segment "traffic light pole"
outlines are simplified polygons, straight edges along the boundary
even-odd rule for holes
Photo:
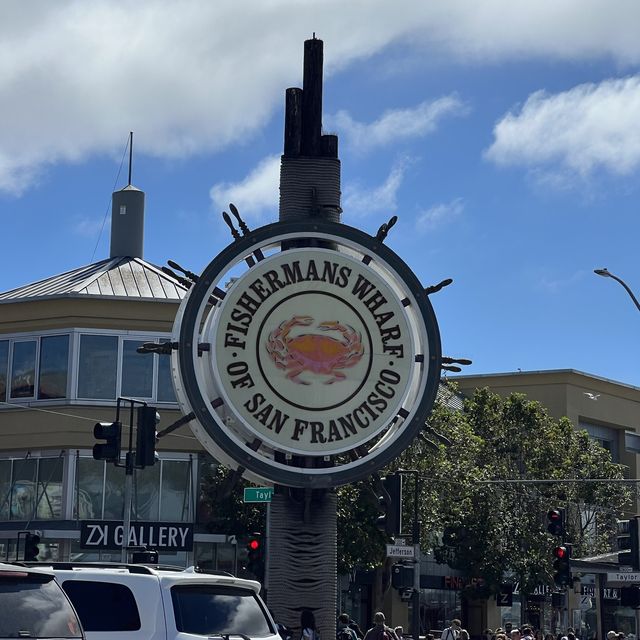
[[[419,518],[419,508],[418,503],[420,492],[420,484],[419,473],[414,473],[414,502],[413,525],[412,538],[413,536],[415,562],[414,569],[414,587],[412,597],[412,618],[413,636],[414,640],[420,640],[420,585],[421,563],[421,549],[420,545],[421,525]]]
[[[121,561],[124,565],[128,562],[128,550],[131,521],[131,511],[133,492],[133,487],[134,455],[131,449],[131,428],[130,430],[130,443],[129,450],[126,454],[125,463],[125,482],[124,505],[123,534],[121,556]]]

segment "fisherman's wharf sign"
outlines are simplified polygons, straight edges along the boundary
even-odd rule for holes
[[[424,424],[434,400],[440,373],[440,342],[435,316],[422,286],[402,260],[375,238],[345,225],[322,222],[286,222],[263,227],[230,245],[207,267],[181,306],[173,333],[178,346],[173,362],[175,388],[184,413],[194,416],[190,424],[196,436],[218,461],[245,468],[247,478],[297,486],[333,486],[358,479],[398,455]]]
[[[415,350],[403,307],[396,294],[379,274],[359,260],[328,249],[301,249],[279,253],[264,260],[233,284],[223,302],[211,334],[213,344],[212,373],[227,405],[235,407],[235,414],[256,436],[276,447],[301,455],[339,453],[352,449],[377,434],[398,413],[411,381]]]

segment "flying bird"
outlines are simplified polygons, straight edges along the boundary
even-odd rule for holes
[[[599,393],[597,394],[590,392],[583,392],[584,395],[588,398],[595,401],[599,398],[600,394]]]

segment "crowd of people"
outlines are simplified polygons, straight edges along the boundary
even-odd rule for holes
[[[490,629],[484,631],[485,640],[577,640],[577,635],[575,631],[572,627],[568,627],[566,632],[552,633],[544,633],[540,630],[535,630],[531,625],[523,625],[521,629],[517,628],[513,628],[511,624],[507,623],[504,629],[498,628],[494,631]],[[606,634],[606,640],[630,640],[623,632],[618,632],[611,630]],[[458,636],[454,640],[465,640],[462,636]],[[446,640],[443,635],[441,640]]]
[[[383,612],[377,612],[374,616],[374,625],[364,633],[358,625],[347,613],[340,614],[337,620],[336,629],[336,640],[403,640],[404,632],[403,627],[399,626],[393,627],[387,625],[385,616]],[[520,628],[514,628],[511,623],[506,623],[504,629],[500,627],[494,630],[486,629],[483,634],[485,640],[578,640],[575,630],[570,627],[564,632],[555,634],[551,633],[544,633],[540,630],[536,630],[530,625],[524,625]],[[310,610],[304,610],[301,615],[300,625],[302,630],[300,640],[320,640],[320,634],[316,627],[314,615]],[[459,619],[453,619],[448,627],[442,630],[439,640],[470,640],[470,636],[467,630],[463,629]],[[631,640],[624,633],[611,630],[606,635],[606,640]],[[279,624],[278,630],[283,640],[293,640],[289,630]],[[427,634],[424,640],[436,640],[434,634]]]

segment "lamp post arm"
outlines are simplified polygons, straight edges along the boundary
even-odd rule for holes
[[[622,279],[618,277],[613,274],[609,273],[609,277],[610,277],[621,284],[627,292],[633,301],[637,309],[640,311],[640,303],[635,296],[633,292],[630,288]]]

